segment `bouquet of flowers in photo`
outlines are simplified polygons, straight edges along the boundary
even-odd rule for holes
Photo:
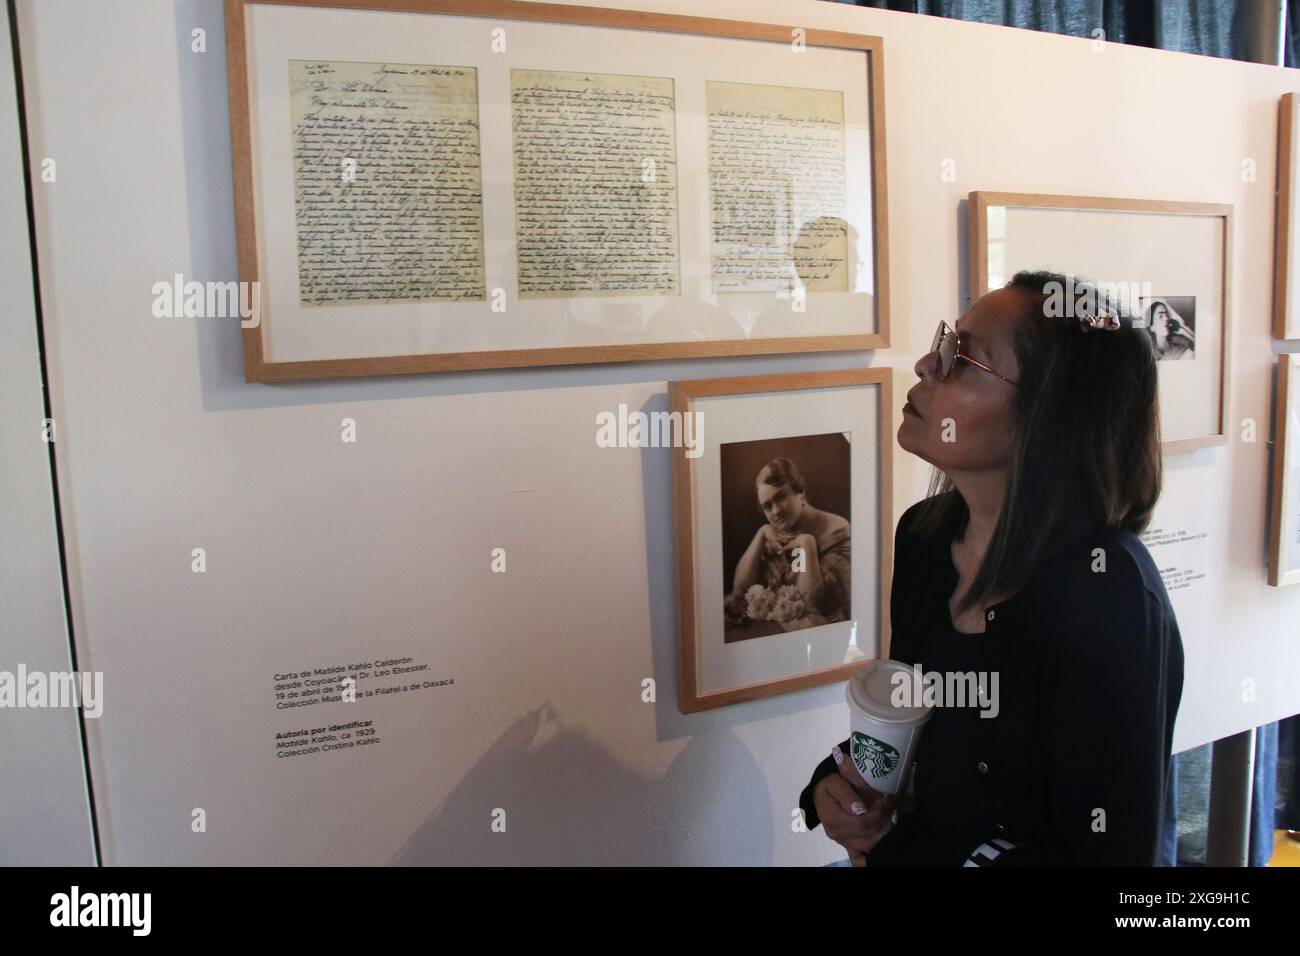
[[[745,593],[745,613],[750,619],[772,621],[784,624],[793,622],[808,616],[810,610],[796,585],[783,585],[773,588],[754,583]]]

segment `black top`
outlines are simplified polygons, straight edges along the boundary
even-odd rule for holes
[[[909,530],[921,504],[906,510],[897,525],[891,601],[891,657],[930,672],[984,672],[988,701],[965,707],[937,706],[921,734],[913,776],[914,805],[867,856],[867,865],[966,865],[973,852],[980,865],[1154,865],[1157,859],[1175,719],[1181,696],[1184,662],[1180,632],[1162,580],[1150,554],[1135,534],[1079,521],[1016,596],[986,609],[986,632],[971,634],[954,630],[947,605],[959,578],[950,556],[951,532],[924,537]],[[817,768],[799,800],[810,829],[819,825],[811,793],[819,779],[838,770],[829,755]]]

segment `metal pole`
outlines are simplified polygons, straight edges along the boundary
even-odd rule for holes
[[[1213,745],[1206,857],[1206,865],[1239,867],[1248,865],[1255,744],[1255,729],[1214,741]]]
[[[1286,0],[1253,0],[1242,5],[1247,59],[1254,62],[1280,66],[1284,64],[1284,41],[1286,29]]]

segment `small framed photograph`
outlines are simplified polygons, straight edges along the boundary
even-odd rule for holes
[[[1088,283],[1127,309],[1147,332],[1158,362],[1162,450],[1167,453],[1226,443],[1228,380],[1232,205],[1133,199],[984,192],[971,192],[969,208],[971,291],[973,299],[1002,286],[1019,270],[1052,270]],[[1066,288],[1061,305],[1068,311],[1076,300]]]
[[[1300,354],[1285,354],[1278,357],[1270,529],[1270,563],[1268,584],[1277,587],[1300,583]]]
[[[671,415],[691,416],[695,446],[674,450],[674,483],[679,611],[679,710],[689,713],[844,680],[865,661],[888,654],[888,601],[892,567],[891,370],[884,368],[671,382],[669,388]]]
[[[1300,303],[1295,285],[1300,264],[1300,223],[1297,219],[1297,204],[1300,200],[1300,184],[1297,180],[1296,164],[1300,159],[1300,119],[1297,115],[1300,99],[1294,92],[1281,96],[1279,107],[1278,162],[1276,204],[1273,317],[1273,334],[1277,339],[1300,340]]]

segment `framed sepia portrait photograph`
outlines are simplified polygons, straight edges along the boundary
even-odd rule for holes
[[[1133,316],[1134,324],[1145,329],[1158,362],[1161,446],[1166,454],[1226,443],[1230,330],[1232,205],[1172,201],[974,191],[968,203],[972,300],[1006,284],[1017,271],[1051,270],[1086,281]],[[1062,297],[1069,309],[1069,291]]]
[[[1269,584],[1278,587],[1300,583],[1300,354],[1280,354],[1277,361],[1275,421],[1273,452],[1272,489],[1270,507]]]
[[[257,292],[257,321],[244,322],[245,378],[257,382],[509,367],[885,348],[889,340],[883,43],[878,37],[753,22],[504,0],[225,0],[239,279]]]
[[[843,680],[860,664],[887,652],[888,595],[892,558],[890,392],[890,368],[671,382],[669,388],[671,413],[694,417],[695,434],[705,436],[696,450],[674,449],[674,489],[679,609],[679,709],[687,713]]]

